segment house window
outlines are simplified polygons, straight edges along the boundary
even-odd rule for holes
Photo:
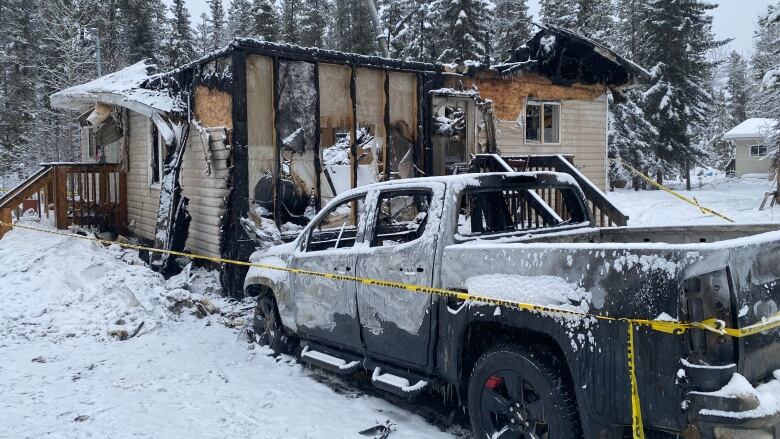
[[[546,102],[527,102],[525,110],[525,140],[529,143],[538,143],[555,144],[560,143],[560,103]]]
[[[155,125],[152,124],[151,129],[149,146],[150,161],[149,159],[150,167],[149,173],[150,186],[155,187],[159,187],[163,174],[165,154],[165,140]]]
[[[750,155],[754,157],[763,157],[767,155],[768,153],[768,147],[764,145],[752,145],[750,148]]]

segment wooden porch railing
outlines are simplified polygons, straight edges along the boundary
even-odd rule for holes
[[[603,227],[626,226],[629,218],[618,209],[595,184],[585,177],[573,164],[574,156],[553,155],[507,156],[494,154],[480,154],[475,156],[472,165],[472,172],[513,172],[536,171],[550,171],[570,174],[580,186],[585,196],[593,220],[595,224]],[[558,210],[562,209],[561,204],[554,199],[555,195],[551,193],[540,193],[539,195],[551,206]],[[565,212],[557,211],[561,217],[565,217]]]
[[[64,229],[71,225],[94,226],[103,229],[121,230],[125,227],[127,216],[126,187],[126,174],[120,171],[119,165],[113,164],[85,163],[44,163],[41,169],[0,198],[0,222],[11,224],[14,209],[21,213],[33,207],[39,218],[53,215],[55,227]],[[0,238],[8,229],[0,227]]]

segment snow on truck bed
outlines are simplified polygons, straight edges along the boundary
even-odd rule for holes
[[[0,243],[0,437],[95,437],[108,438],[161,437],[366,438],[358,432],[386,422],[394,423],[392,438],[452,437],[417,416],[386,401],[356,393],[343,395],[309,377],[310,372],[288,357],[273,359],[264,348],[249,345],[243,332],[221,324],[227,318],[216,313],[198,320],[187,308],[178,313],[168,309],[171,302],[202,301],[223,309],[240,308],[210,292],[215,286],[213,273],[193,270],[167,281],[141,264],[135,253],[82,240],[17,229],[8,233]],[[107,332],[126,330],[131,336],[141,324],[137,336],[121,341]]]

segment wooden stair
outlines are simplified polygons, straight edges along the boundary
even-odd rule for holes
[[[477,154],[471,162],[471,172],[523,172],[546,171],[565,173],[571,175],[583,191],[593,220],[595,224],[603,227],[620,226],[627,226],[629,217],[620,211],[595,184],[585,177],[574,165],[572,156],[556,155],[542,155],[510,156],[494,154]],[[544,198],[552,195],[543,193],[539,195],[551,206],[556,206],[552,199]]]

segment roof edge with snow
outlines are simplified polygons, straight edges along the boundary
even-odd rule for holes
[[[762,139],[771,135],[774,130],[778,127],[778,121],[774,119],[762,118],[751,118],[744,121],[733,128],[724,135],[724,138],[728,140],[747,139]]]

